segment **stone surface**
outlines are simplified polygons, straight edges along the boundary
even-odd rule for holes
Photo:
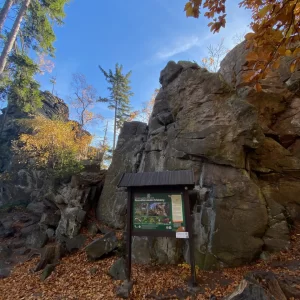
[[[118,280],[125,280],[126,278],[126,262],[124,258],[119,258],[111,267],[108,273],[113,279]]]
[[[56,229],[59,223],[61,217],[60,215],[60,211],[58,210],[57,212],[51,213],[47,212],[42,214],[39,224],[41,228],[46,229],[49,227],[53,228],[51,229]]]
[[[35,249],[42,248],[47,243],[48,237],[46,233],[41,231],[36,231],[32,233],[27,237],[26,242],[27,246],[31,248],[37,248]]]
[[[140,162],[143,149],[147,134],[147,128],[146,124],[139,122],[125,122],[124,126],[120,133],[112,161],[106,175],[104,187],[97,207],[97,218],[109,225],[116,228],[121,228],[125,226],[126,204],[127,195],[122,188],[116,190],[116,186],[124,172],[136,172]]]
[[[290,245],[289,236],[289,231],[288,226],[286,220],[283,220],[283,221],[276,223],[269,228],[267,230],[264,237],[265,249],[268,251],[272,252],[280,251],[288,249]]]
[[[78,235],[86,216],[86,211],[85,211],[79,207],[63,207],[62,209],[60,205],[61,211],[61,218],[59,222],[58,226],[56,230],[56,236],[61,237],[59,236],[72,238]]]
[[[139,143],[136,139],[136,135],[127,135],[128,144],[134,139],[134,145],[139,151],[126,152],[126,159],[123,153],[126,149],[122,135],[115,152],[114,159],[110,172],[114,171],[113,180],[105,182],[104,188],[106,196],[100,198],[98,206],[98,218],[115,228],[124,227],[124,216],[126,212],[126,194],[116,188],[121,173],[193,169],[197,186],[191,195],[193,206],[193,226],[195,241],[195,252],[197,264],[202,268],[207,269],[241,265],[258,258],[263,250],[280,251],[289,246],[289,222],[300,218],[299,187],[300,177],[299,142],[299,95],[291,93],[291,85],[287,84],[292,75],[280,70],[269,74],[262,82],[262,92],[257,93],[253,87],[243,82],[242,78],[248,71],[245,56],[247,52],[244,42],[228,53],[221,65],[219,73],[211,73],[191,62],[169,62],[161,73],[160,80],[162,86],[156,98],[148,126],[148,132]],[[168,239],[133,237],[133,260],[140,263],[147,263],[154,261],[161,263],[177,263],[183,255],[188,261],[188,250],[185,244],[175,243]],[[128,131],[129,124],[125,124],[124,132]],[[135,159],[138,152],[140,159]],[[296,80],[293,76],[293,86]]]
[[[109,254],[110,253],[117,248],[118,242],[116,236],[114,232],[110,232],[103,237],[96,240],[89,244],[85,249],[87,255],[90,260],[94,260],[99,259],[105,255]]]
[[[245,276],[236,290],[229,296],[224,298],[226,300],[254,300],[258,299],[265,300],[278,300],[296,299],[300,296],[299,282],[299,278],[296,276],[282,275],[275,275],[274,273],[265,271],[256,271],[250,273]]]
[[[54,264],[48,264],[44,269],[40,277],[41,281],[45,281],[51,274],[55,269],[56,265]]]
[[[268,216],[265,201],[258,187],[250,178],[246,171],[230,167],[208,164],[204,164],[201,174],[200,195],[200,200],[194,208],[195,257],[199,266],[205,269],[209,269],[219,267],[221,263],[225,265],[240,265],[252,261],[261,251],[263,244],[263,238],[268,222]]]
[[[63,185],[59,188],[54,200],[56,205],[60,210],[60,219],[56,231],[56,236],[59,238],[73,238],[77,236],[85,220],[86,214],[90,208],[94,207],[100,195],[103,185],[105,175],[105,171],[98,171],[95,173],[82,172],[79,176],[72,176],[71,182]]]
[[[54,253],[63,253],[61,245],[53,252],[45,251],[38,249],[45,246],[46,242],[53,243],[60,241],[65,246],[67,242],[70,250],[76,249],[83,244],[78,234],[85,221],[86,214],[91,208],[95,208],[101,192],[106,171],[99,170],[99,161],[83,161],[84,169],[78,174],[59,179],[49,176],[49,172],[32,168],[31,163],[20,163],[17,154],[13,156],[11,151],[12,141],[17,139],[21,133],[31,133],[31,130],[20,124],[19,119],[31,119],[41,115],[50,119],[69,120],[69,113],[67,105],[60,99],[47,92],[41,92],[43,107],[31,114],[22,112],[14,105],[10,104],[8,108],[3,109],[0,118],[1,129],[0,140],[0,238],[4,239],[3,244],[9,244],[12,251],[9,258],[11,268],[15,264],[24,261],[27,251],[38,253],[42,251],[42,258],[38,268],[44,268],[46,264],[51,264],[58,260],[51,256],[62,256]],[[0,259],[0,265],[6,261]],[[13,237],[11,241],[5,239]]]
[[[41,257],[39,262],[37,265],[34,270],[36,272],[44,269],[47,265],[51,265],[59,263],[60,259],[65,255],[65,250],[63,246],[59,243],[56,243],[48,245],[42,249],[41,253]]]
[[[242,281],[236,290],[229,296],[224,299],[227,300],[275,300],[275,298],[271,296],[272,297],[269,296],[267,292],[263,287],[258,284],[257,284],[250,282],[245,281],[247,280],[242,280]]]
[[[0,269],[0,279],[2,279],[7,278],[10,274],[10,270],[9,269],[1,268]]]
[[[89,233],[93,235],[93,236],[97,234],[99,230],[98,225],[95,223],[92,223],[88,224],[87,228]]]
[[[119,287],[117,287],[116,291],[116,295],[121,298],[125,299],[129,298],[130,294],[131,291],[133,286],[133,283],[134,282],[125,280]]]
[[[66,243],[66,247],[69,252],[72,252],[81,249],[84,245],[87,239],[87,237],[83,235],[77,235],[76,237],[69,239],[67,239],[65,243]]]

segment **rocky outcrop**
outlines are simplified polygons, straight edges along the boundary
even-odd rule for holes
[[[253,87],[243,83],[243,74],[248,71],[245,58],[246,51],[243,42],[230,52],[223,61],[219,73],[211,73],[192,62],[169,62],[161,73],[160,80],[162,87],[156,98],[152,114],[149,121],[147,138],[138,143],[133,133],[126,138],[128,142],[135,141],[134,147],[139,149],[140,161],[135,159],[135,151],[126,154],[126,164],[123,163],[121,142],[117,147],[113,159],[119,163],[110,165],[109,173],[138,172],[189,169],[194,169],[197,186],[191,195],[193,205],[193,221],[196,263],[202,268],[207,269],[239,265],[253,261],[263,250],[278,251],[289,247],[289,222],[298,218],[300,212],[298,203],[300,162],[299,157],[299,112],[299,96],[294,89],[298,76],[285,73],[283,82],[281,71],[270,74],[262,83],[262,92],[257,93]],[[182,244],[167,238],[150,239],[146,238],[133,238],[133,258],[142,263],[153,261],[174,263],[183,256],[188,260],[187,248]],[[120,217],[114,208],[115,203],[122,203],[122,213],[126,207],[125,194],[120,202],[115,195],[117,180],[106,182],[104,188],[111,191],[110,197],[101,197],[98,206],[98,216],[104,221],[117,227],[125,223],[110,221]]]
[[[10,105],[6,108],[2,109],[2,113],[0,116],[0,173],[8,169],[13,167],[12,165],[11,142],[18,138],[19,134],[24,133],[24,128],[17,122],[21,119],[28,118],[34,117],[33,116],[20,110],[14,105]],[[43,106],[36,113],[44,116],[51,119],[54,118],[58,118],[62,120],[67,121],[69,117],[69,110],[66,104],[59,98],[53,95],[49,92],[45,91],[46,92],[41,92]]]
[[[84,170],[79,174],[58,179],[50,175],[44,170],[35,170],[25,165],[20,165],[10,153],[12,140],[17,139],[18,135],[24,132],[24,128],[19,125],[18,120],[26,118],[34,118],[37,114],[50,118],[60,119],[64,121],[68,121],[69,114],[67,105],[61,100],[48,92],[43,92],[43,106],[33,116],[20,111],[14,106],[10,105],[0,117],[0,124],[5,121],[0,137],[0,241],[8,250],[8,255],[0,257],[0,269],[4,265],[10,267],[26,258],[30,251],[40,252],[47,242],[56,243],[59,248],[66,248],[70,252],[83,246],[86,238],[79,235],[81,229],[85,222],[87,213],[91,208],[95,209],[102,190],[105,175],[105,171],[100,171],[99,162],[83,161]],[[42,254],[43,267],[57,263],[57,258],[55,261],[44,259]]]
[[[63,240],[67,238],[73,238],[78,235],[83,224],[87,213],[91,208],[96,206],[96,202],[100,195],[102,190],[104,179],[105,171],[99,171],[92,173],[82,172],[81,174],[72,176],[71,183],[61,185],[55,196],[54,201],[60,211],[60,219],[57,225],[56,232],[56,237]]]
[[[258,271],[247,274],[233,293],[229,296],[222,299],[227,300],[238,300],[242,299],[257,300],[265,300],[280,299],[284,300],[293,298],[295,299],[299,298],[300,294],[299,285],[299,278],[294,276],[282,275],[275,275],[273,272]]]
[[[114,232],[112,231],[108,233],[103,237],[96,240],[95,240],[91,243],[85,248],[87,256],[89,260],[94,260],[99,259],[105,255],[106,255],[110,253],[117,248],[118,244],[118,241],[116,236]]]
[[[109,225],[116,228],[123,228],[125,224],[126,204],[127,195],[123,189],[115,189],[121,177],[124,172],[136,172],[138,169],[144,148],[144,144],[148,133],[146,124],[139,122],[125,122],[124,126],[121,131],[118,140],[117,146],[115,150],[111,164],[106,174],[105,183],[97,209],[97,216],[99,220],[103,221]]]

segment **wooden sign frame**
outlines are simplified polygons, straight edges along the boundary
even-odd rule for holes
[[[184,212],[186,227],[186,231],[188,232],[189,254],[191,269],[191,282],[193,286],[196,286],[196,275],[195,266],[194,247],[190,203],[188,191],[189,187],[187,186],[148,186],[146,187],[127,187],[128,196],[127,201],[127,223],[126,246],[126,255],[127,253],[126,262],[126,272],[127,280],[130,281],[131,279],[132,253],[132,236],[162,237],[171,237],[176,238],[176,232],[168,230],[153,230],[149,229],[141,230],[134,230],[133,225],[133,212],[134,194],[138,192],[145,193],[182,193],[183,196]]]

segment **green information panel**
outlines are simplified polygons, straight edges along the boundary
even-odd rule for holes
[[[186,231],[185,224],[185,216],[184,211],[183,198],[182,193],[134,193],[133,216],[133,229],[136,230],[155,230]]]

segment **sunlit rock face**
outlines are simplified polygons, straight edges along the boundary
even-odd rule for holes
[[[114,152],[112,162],[106,174],[105,183],[97,208],[97,215],[98,219],[115,228],[124,228],[126,220],[127,193],[121,188],[117,189],[117,185],[121,177],[124,172],[137,172],[141,159],[148,132],[147,125],[141,122],[125,122],[124,126],[121,131],[118,140],[117,146]]]
[[[121,201],[116,186],[122,172],[139,172],[190,169],[194,170],[196,181],[196,189],[190,194],[193,205],[193,224],[196,262],[201,268],[209,269],[246,264],[258,257],[262,251],[279,251],[289,246],[289,237],[288,222],[299,219],[300,205],[300,116],[300,99],[295,90],[295,82],[299,82],[299,76],[289,74],[283,63],[278,72],[269,75],[262,83],[263,90],[257,93],[253,87],[243,83],[242,79],[243,73],[247,71],[245,56],[246,52],[243,42],[232,50],[225,58],[218,73],[211,73],[192,62],[169,62],[162,72],[160,78],[161,88],[156,98],[148,129],[143,132],[142,139],[135,130],[126,135],[126,142],[122,134],[108,174],[113,174],[111,179],[107,180],[104,187],[107,196],[102,195],[98,205],[98,214],[102,220],[116,227],[124,226],[126,207],[126,194],[122,194]],[[183,257],[188,260],[187,244],[167,238],[133,238],[133,258],[137,261],[143,263],[155,260],[161,263],[175,263]],[[130,146],[130,152],[123,153]],[[131,126],[125,123],[125,128]]]

